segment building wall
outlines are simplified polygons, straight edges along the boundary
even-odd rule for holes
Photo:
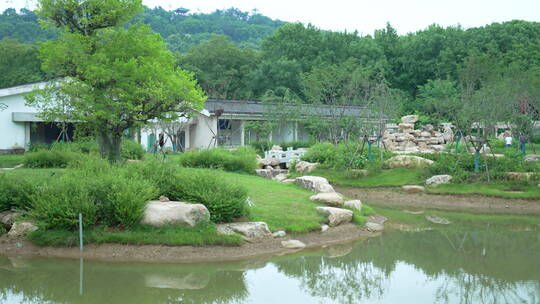
[[[37,113],[36,109],[25,105],[25,100],[22,93],[15,95],[0,97],[0,103],[6,104],[7,108],[0,112],[0,149],[11,149],[17,146],[27,148],[30,142],[29,131],[29,127],[28,123],[22,122],[14,122],[12,118],[12,112],[26,112]]]
[[[214,147],[218,145],[215,141],[214,136],[218,134],[217,125],[217,119],[214,115],[209,117],[204,115],[199,114],[196,118],[196,123],[191,126],[190,139],[190,147],[197,149],[205,149],[209,147]]]

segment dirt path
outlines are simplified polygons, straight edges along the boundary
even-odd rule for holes
[[[347,224],[331,228],[325,232],[313,232],[296,235],[288,235],[283,238],[275,239],[271,238],[257,242],[249,243],[236,247],[214,246],[204,246],[200,247],[188,246],[134,245],[113,244],[93,245],[86,246],[83,255],[85,259],[113,261],[133,261],[159,263],[191,263],[244,260],[281,255],[298,251],[284,248],[280,245],[282,240],[296,239],[305,243],[307,248],[316,248],[346,243],[363,238],[379,235],[352,224]],[[0,240],[0,255],[13,256],[37,256],[61,258],[79,258],[81,255],[78,247],[71,248],[39,247],[27,241],[12,239],[2,236]]]
[[[508,199],[475,195],[457,195],[419,194],[408,194],[392,189],[375,189],[357,188],[334,186],[337,191],[351,198],[357,198],[371,205],[377,206],[400,207],[411,207],[426,208],[455,211],[464,211],[474,213],[488,213],[532,215],[540,215],[540,200],[512,199]]]

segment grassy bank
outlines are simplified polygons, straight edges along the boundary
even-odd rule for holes
[[[122,231],[106,230],[99,228],[95,228],[85,231],[83,239],[86,244],[90,243],[94,244],[113,243],[141,245],[166,245],[170,246],[191,245],[195,246],[212,245],[239,246],[242,242],[242,238],[237,235],[221,235],[217,234],[215,225],[210,224],[193,227],[166,227],[158,228],[146,226],[137,227],[131,230]],[[59,230],[38,230],[29,234],[28,238],[37,245],[44,246],[65,246],[67,247],[78,246],[79,242],[79,235],[77,231]]]

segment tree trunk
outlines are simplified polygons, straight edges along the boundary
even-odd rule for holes
[[[121,153],[121,149],[122,133],[114,133],[100,132],[100,148],[101,154],[103,158],[107,158],[111,163],[118,162],[121,160],[120,151]]]

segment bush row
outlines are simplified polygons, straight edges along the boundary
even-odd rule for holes
[[[131,227],[138,225],[142,216],[146,202],[164,195],[173,200],[204,204],[210,210],[212,222],[226,222],[245,215],[247,194],[245,189],[221,180],[209,171],[184,168],[154,161],[149,161],[121,166],[111,165],[106,161],[96,158],[88,158],[84,162],[80,162],[66,170],[64,174],[56,174],[47,178],[25,172],[25,177],[15,172],[0,176],[0,210],[15,209],[26,210],[31,217],[35,218],[40,226],[46,229],[76,229],[78,222],[78,214],[83,213],[84,224],[88,226],[103,225],[108,226]]]
[[[80,158],[81,158],[81,154],[95,154],[99,153],[99,147],[96,141],[77,141],[73,142],[56,142],[49,146],[43,145],[34,146],[30,148],[30,152],[25,154],[23,161],[26,167],[33,168],[64,168],[71,162]],[[121,153],[121,157],[125,159],[142,159],[145,152],[143,146],[134,141],[126,139],[122,141]]]
[[[245,147],[242,147],[232,151],[221,148],[216,148],[212,149],[188,152],[184,153],[179,156],[179,162],[182,167],[203,168],[222,169],[226,171],[231,171],[252,173],[258,166],[256,158],[256,153],[254,149]]]
[[[256,150],[257,154],[264,156],[264,152],[270,150],[275,143],[271,141],[255,141],[250,143],[250,146]],[[287,142],[279,144],[277,145],[279,145],[285,150],[290,147],[294,149],[303,148],[308,148],[314,145],[316,143],[313,141],[290,141],[292,142]]]
[[[368,162],[368,150],[367,143],[364,147],[363,153],[361,153],[361,143],[351,142],[339,143],[341,144],[322,143],[316,144],[311,147],[306,154],[303,155],[302,160],[319,163],[322,167],[336,169],[364,169],[371,163],[378,163],[379,155],[379,149],[375,147],[372,148],[372,162]],[[383,158],[385,159],[389,158],[392,154],[388,152],[383,152]]]

